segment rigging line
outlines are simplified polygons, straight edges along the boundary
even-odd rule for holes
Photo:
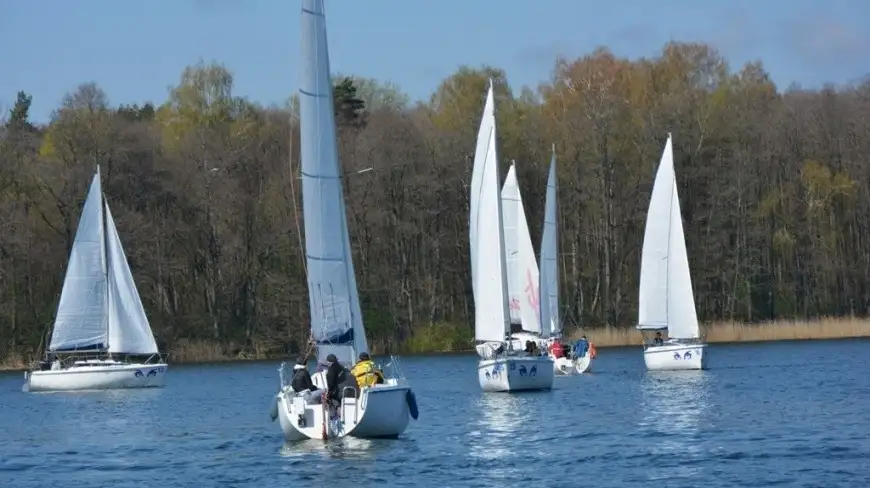
[[[295,117],[291,116],[291,121],[289,138],[288,157],[288,163],[290,171],[290,183],[291,197],[293,205],[294,220],[296,229],[297,238],[301,257],[302,255],[302,264],[307,283],[308,279],[307,264],[304,255],[305,253],[302,240],[301,227],[300,228],[297,200],[295,189],[294,180],[296,179],[293,170],[293,128],[292,121]],[[298,124],[299,119],[297,117],[297,126]]]

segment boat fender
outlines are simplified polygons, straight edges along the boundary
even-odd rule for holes
[[[406,399],[409,409],[411,417],[415,420],[417,420],[419,415],[417,403],[415,394],[410,389],[406,394]]]
[[[278,415],[278,400],[279,399],[275,398],[272,404],[272,406],[270,412],[271,421],[275,421]]]

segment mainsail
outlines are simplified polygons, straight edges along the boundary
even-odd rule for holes
[[[299,93],[300,105],[300,129],[303,211],[311,326],[311,331],[318,350],[318,359],[323,360],[327,354],[334,352],[341,362],[352,363],[359,352],[368,351],[351,254],[342,182],[342,174],[338,157],[324,8],[322,0],[304,0],[302,12],[302,67]]]

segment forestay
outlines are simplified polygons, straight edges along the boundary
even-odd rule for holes
[[[104,350],[108,341],[106,317],[106,293],[107,287],[103,229],[102,198],[99,169],[92,180],[79,222],[69,260],[49,346],[49,351],[94,350]]]
[[[541,297],[540,314],[540,322],[544,330],[544,334],[552,337],[561,335],[561,326],[559,310],[559,284],[558,257],[557,182],[555,148],[553,149],[547,184],[545,207],[545,213],[540,256],[541,266],[539,292]]]
[[[501,203],[499,187],[500,181],[497,158],[493,87],[491,80],[478,133],[470,191],[470,211],[469,222],[470,254],[475,311],[475,338],[480,341],[503,341],[509,331],[509,317],[507,297],[507,282]]]
[[[639,294],[639,328],[648,329],[667,328],[671,338],[686,339],[700,337],[693,294],[673,162],[672,141],[669,134],[654,183],[647,218],[642,252]]]
[[[501,193],[503,216],[503,226],[505,245],[506,269],[508,280],[509,309],[511,323],[521,324],[523,330],[541,335],[542,329],[538,314],[539,302],[538,288],[539,274],[517,177],[515,164],[512,163],[507,174]]]
[[[342,362],[351,363],[357,352],[368,351],[351,255],[336,138],[324,8],[322,0],[304,0],[302,12],[302,67],[299,93],[300,105],[300,128],[303,210],[311,325],[312,334],[318,347],[318,359],[323,360],[328,353],[335,353]]]

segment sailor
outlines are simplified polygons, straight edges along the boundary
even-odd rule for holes
[[[383,373],[374,363],[370,358],[369,354],[362,351],[359,355],[359,361],[355,364],[351,370],[351,374],[356,378],[357,383],[360,388],[365,387],[370,387],[376,384],[383,384],[385,380]]]
[[[582,335],[580,339],[576,341],[573,347],[573,352],[574,358],[581,358],[585,356],[589,348],[589,344],[587,339],[585,335]]]
[[[559,339],[554,339],[550,346],[549,350],[553,357],[558,359],[564,357],[564,348]]]
[[[326,378],[328,395],[331,400],[340,400],[340,385],[343,379],[343,373],[345,368],[338,362],[337,357],[333,354],[328,354],[326,358],[327,367]]]
[[[351,388],[354,392],[354,397],[358,396],[358,386],[356,380],[344,366],[340,364],[334,354],[329,354],[326,359],[328,366],[326,375],[327,383],[327,388],[329,399],[335,402],[339,402],[343,396],[346,388]]]
[[[665,343],[664,342],[660,331],[656,331],[655,337],[653,341],[654,346],[661,346]]]
[[[306,403],[315,404],[320,402],[323,390],[318,388],[313,382],[304,357],[299,357],[294,367],[294,375],[291,382],[291,386],[294,391],[302,396]]]

